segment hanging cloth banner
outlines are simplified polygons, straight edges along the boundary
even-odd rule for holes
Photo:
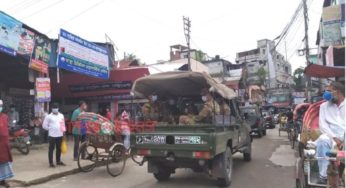
[[[51,91],[50,78],[36,78],[36,98],[38,102],[50,102],[51,100]]]
[[[99,78],[108,79],[109,77],[109,56],[108,49],[85,40],[73,34],[61,29],[59,37],[59,46],[57,63],[58,67],[67,70]]]

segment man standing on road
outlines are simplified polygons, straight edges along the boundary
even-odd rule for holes
[[[318,157],[326,157],[326,153],[330,151],[336,145],[339,149],[343,148],[345,137],[345,106],[344,102],[345,96],[345,88],[344,84],[337,82],[332,82],[327,88],[323,96],[327,102],[322,103],[320,107],[319,118],[319,127],[321,132],[323,133],[316,141],[317,149],[316,147]],[[318,160],[319,172],[319,183],[324,184],[327,182],[327,172],[329,161],[323,160]]]
[[[74,149],[73,156],[75,161],[77,161],[78,157],[79,143],[85,141],[85,135],[81,130],[80,125],[77,121],[78,116],[83,112],[85,112],[87,109],[87,105],[85,101],[80,101],[79,103],[79,107],[73,111],[73,113],[71,119],[73,126],[72,133],[74,137]]]
[[[65,166],[65,165],[61,160],[61,146],[63,135],[66,130],[64,116],[59,111],[59,107],[57,103],[52,104],[52,113],[45,117],[42,127],[47,130],[48,130],[49,150],[48,154],[49,162],[50,167],[54,168],[55,166],[53,162],[53,152],[55,148],[56,150],[56,164],[60,166]]]
[[[12,156],[10,151],[9,142],[8,120],[8,116],[4,113],[2,113],[3,109],[3,102],[4,101],[0,100],[0,188],[1,186],[6,187],[6,188],[10,186],[4,181],[6,180],[13,177],[14,175],[12,169]]]

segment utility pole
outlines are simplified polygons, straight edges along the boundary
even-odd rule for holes
[[[191,29],[190,31],[191,23],[191,22],[189,18],[184,16],[183,15],[184,31],[184,32],[187,44],[188,50],[188,71],[191,71],[190,52],[190,35]]]
[[[307,4],[307,0],[303,0],[303,4],[304,16],[305,32],[305,50],[306,62],[308,65],[309,61],[309,54],[310,56],[309,49],[309,45],[308,28],[308,18],[309,20],[308,15]]]
[[[309,45],[308,28],[308,15],[307,4],[307,0],[302,0],[303,2],[303,12],[304,16],[305,32],[305,49],[306,65],[310,64],[309,63],[309,58],[310,54],[309,50]],[[311,79],[310,77],[306,77],[306,81],[305,86],[306,84],[306,88],[307,98],[309,102],[311,98],[310,87],[311,89]]]

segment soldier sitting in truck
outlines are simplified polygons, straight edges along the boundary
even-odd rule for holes
[[[162,120],[163,122],[167,122],[169,124],[176,124],[178,122],[178,118],[179,110],[177,107],[177,100],[175,98],[171,97],[165,101],[162,109],[161,110],[163,115]]]
[[[203,88],[201,92],[202,100],[204,103],[202,110],[197,114],[199,115],[191,116],[193,117],[184,115],[179,118],[179,123],[182,124],[187,124],[190,122],[213,123],[212,122],[213,116],[216,115],[220,114],[220,108],[219,104],[215,101],[212,95],[207,88]]]
[[[222,98],[220,100],[220,115],[229,116],[231,115],[231,110],[229,106],[226,101]]]
[[[145,120],[150,120],[155,121],[159,120],[159,103],[157,101],[158,97],[154,92],[152,95],[148,96],[148,98],[149,102],[145,104],[144,105],[142,108],[142,113]]]

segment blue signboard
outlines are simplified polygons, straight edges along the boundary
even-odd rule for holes
[[[91,42],[85,40],[73,34],[61,29],[60,32],[59,43],[58,63],[58,67],[67,70],[91,76],[105,79],[109,79],[109,66],[108,49],[97,45]]]

